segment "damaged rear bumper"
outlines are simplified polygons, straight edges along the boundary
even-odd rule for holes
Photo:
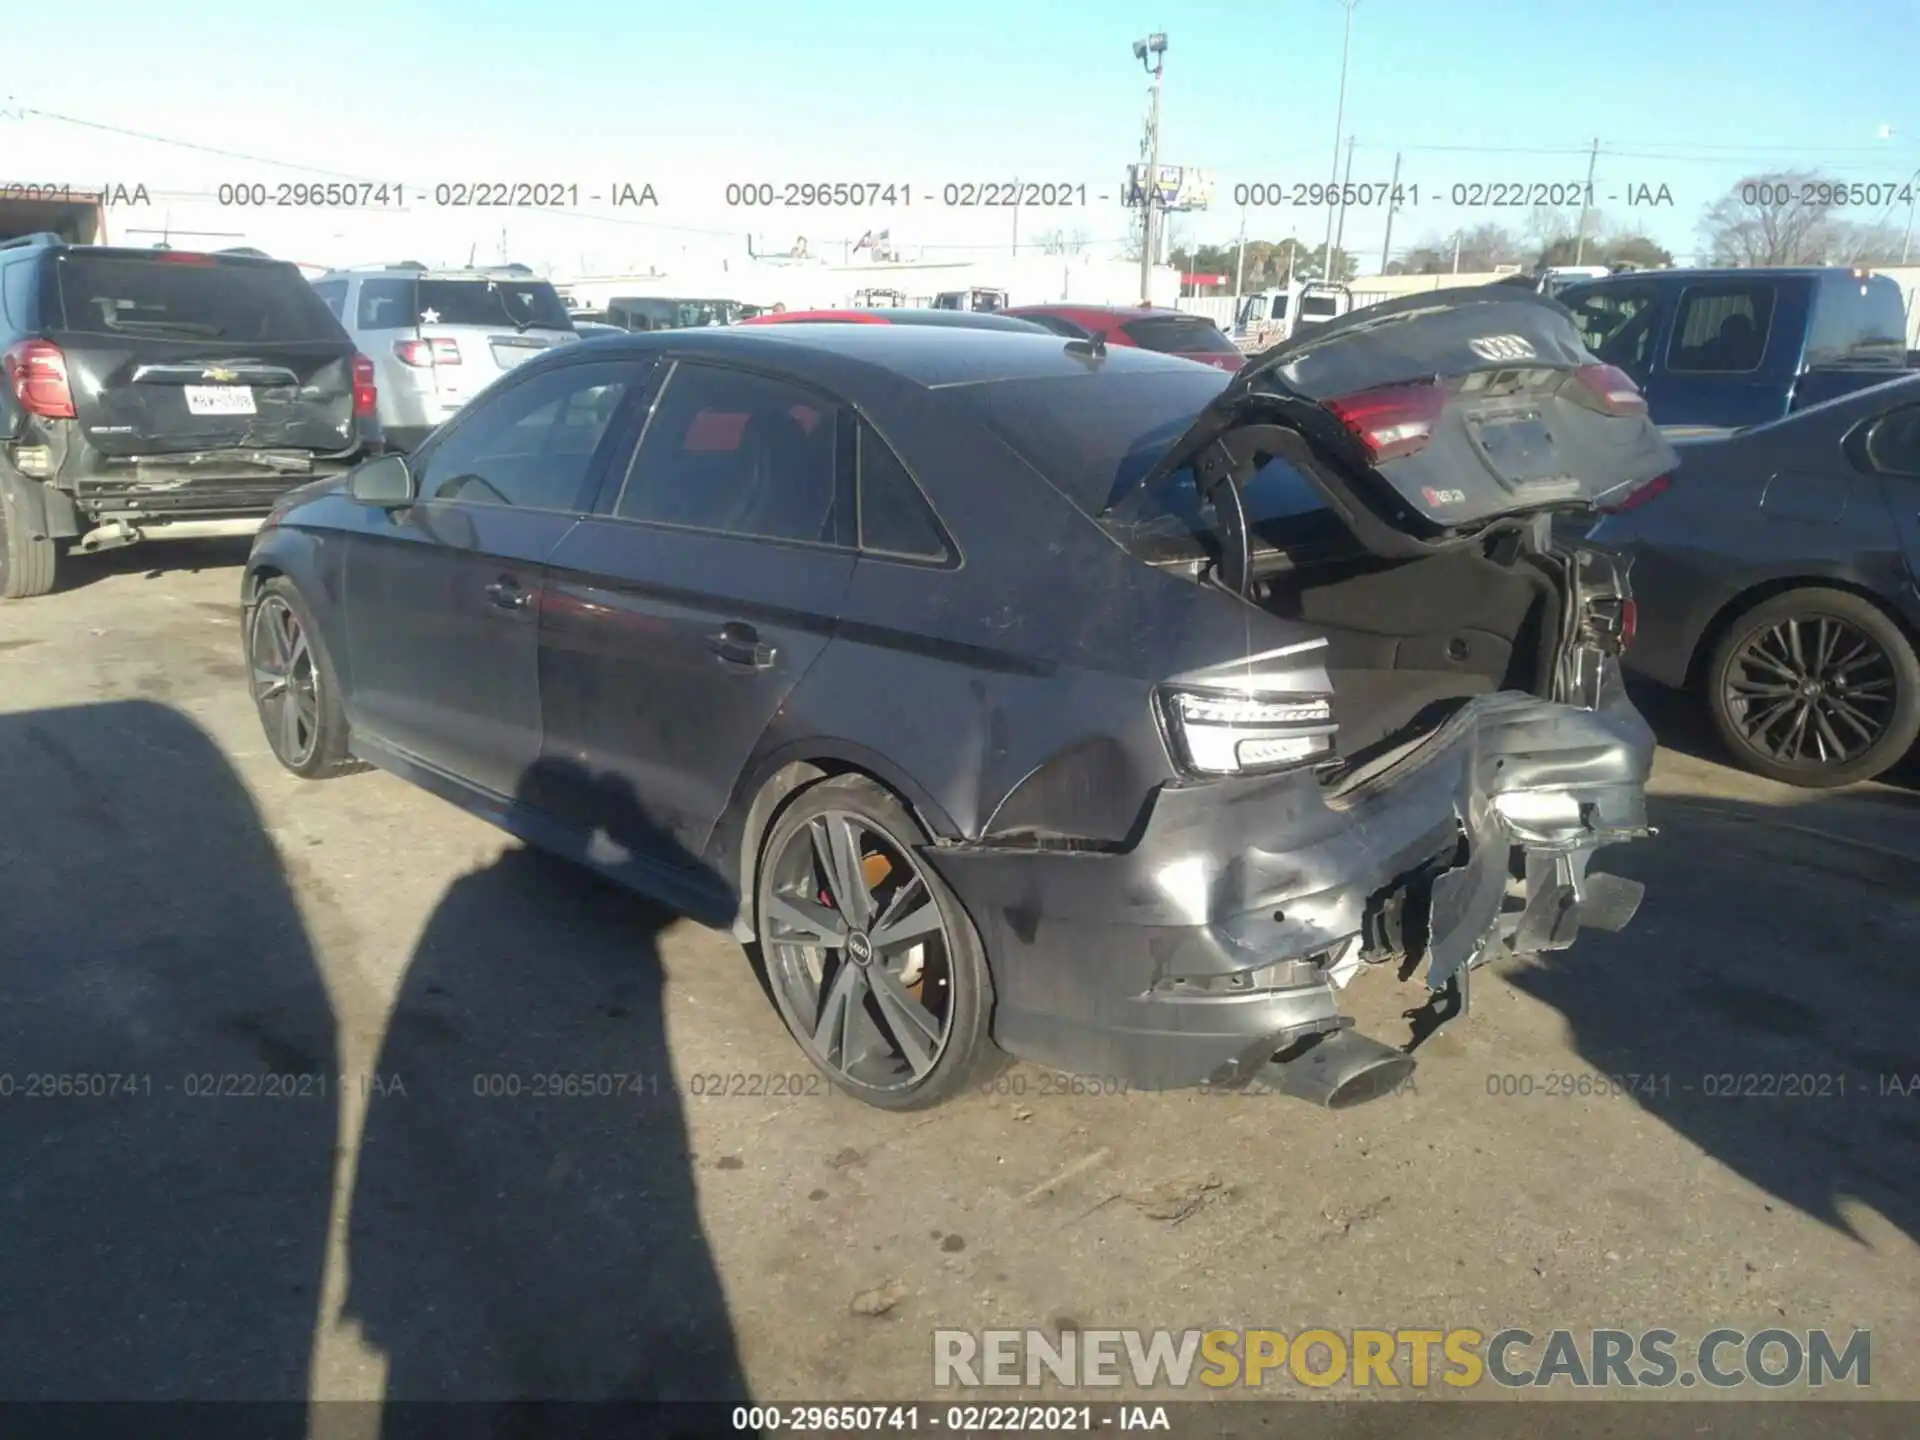
[[[1163,789],[1137,845],[1123,853],[949,845],[926,854],[965,903],[986,941],[996,983],[995,1037],[1006,1050],[1025,1059],[1146,1089],[1236,1084],[1258,1077],[1276,1053],[1348,1027],[1337,996],[1367,958],[1421,965],[1435,1003],[1457,994],[1467,969],[1502,952],[1565,948],[1583,925],[1618,930],[1638,904],[1638,885],[1586,869],[1598,847],[1646,834],[1644,789],[1656,744],[1611,665],[1596,709],[1579,709],[1508,692],[1473,699],[1418,750],[1385,773],[1332,798],[1304,771],[1265,782]]]

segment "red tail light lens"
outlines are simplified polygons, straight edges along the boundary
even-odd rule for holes
[[[1637,603],[1629,597],[1622,602],[1620,630],[1620,648],[1622,652],[1631,646],[1637,633]]]
[[[355,355],[352,362],[352,379],[353,411],[355,418],[371,418],[377,414],[378,397],[375,368],[371,359],[363,355]]]
[[[397,357],[405,364],[418,368],[462,364],[461,355],[456,341],[449,337],[430,340],[404,340],[395,342],[394,350]]]
[[[1671,476],[1661,475],[1647,482],[1614,504],[1600,507],[1602,513],[1611,514],[1623,513],[1638,508],[1670,490],[1674,486]]]
[[[212,267],[218,263],[212,256],[203,253],[172,251],[161,251],[157,258],[163,263],[183,265]]]
[[[1573,377],[1608,413],[1618,415],[1646,415],[1647,404],[1637,385],[1626,373],[1611,365],[1598,364],[1578,368]]]
[[[0,358],[0,367],[19,404],[29,413],[46,418],[75,418],[75,412],[64,353],[55,344],[42,340],[27,340],[10,347]]]
[[[1324,407],[1340,420],[1368,451],[1370,460],[1376,464],[1417,453],[1429,443],[1448,401],[1447,392],[1437,383],[1424,383],[1382,387],[1323,402]]]

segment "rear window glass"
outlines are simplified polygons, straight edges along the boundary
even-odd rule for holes
[[[1304,295],[1301,304],[1301,318],[1332,318],[1340,314],[1340,302],[1337,297],[1325,295]]]
[[[1878,365],[1906,368],[1906,319],[1900,286],[1889,277],[1878,276],[1864,279],[1828,280],[1821,285],[1805,359],[1808,365]]]
[[[1772,285],[1735,285],[1689,286],[1683,294],[1667,358],[1669,371],[1740,373],[1759,370],[1765,354],[1776,299]]]
[[[357,309],[357,324],[360,329],[410,329],[420,325],[499,327],[503,326],[566,330],[572,328],[565,306],[552,286],[545,281],[514,279],[442,279],[390,276],[362,280]]]
[[[1218,353],[1239,353],[1231,341],[1211,321],[1197,317],[1150,317],[1127,322],[1120,328],[1140,348],[1170,354]]]
[[[1181,366],[1150,374],[1094,374],[1000,381],[954,388],[950,393],[1089,516],[1096,516],[1147,472],[1229,382],[1227,372],[1209,367]]]
[[[64,328],[73,332],[176,339],[209,339],[258,344],[347,339],[318,294],[293,266],[169,260],[159,251],[154,258],[68,251],[56,268]]]

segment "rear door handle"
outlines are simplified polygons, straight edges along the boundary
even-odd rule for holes
[[[758,669],[769,668],[776,661],[777,648],[761,642],[753,626],[740,622],[730,622],[708,637],[707,644],[711,652],[726,663]]]
[[[485,587],[485,592],[492,604],[502,609],[517,610],[524,608],[531,599],[531,592],[524,589],[514,577],[503,576]]]

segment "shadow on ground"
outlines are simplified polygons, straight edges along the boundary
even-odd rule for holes
[[[128,702],[0,715],[0,1023],[0,1213],[8,1238],[0,1253],[0,1396],[9,1399],[306,1399],[333,1187],[338,1083],[333,1013],[282,863],[244,787],[213,742],[182,714],[156,704]],[[305,1434],[301,1412],[261,1412],[257,1434]]]
[[[79,590],[115,575],[140,575],[150,580],[177,573],[195,574],[204,571],[244,566],[252,544],[251,536],[164,541],[146,541],[86,556],[69,551],[60,556],[56,571],[56,594]]]
[[[351,1276],[346,1309],[388,1361],[386,1435],[448,1435],[449,1416],[404,1401],[692,1400],[729,1402],[746,1399],[724,1296],[701,1228],[695,1173],[664,1025],[658,935],[675,917],[563,858],[517,849],[453,884],[434,912],[410,960],[369,1087],[370,1103],[350,1215]],[[522,797],[550,784],[595,797],[601,835],[633,846],[672,847],[621,780],[544,762],[522,782]]]
[[[1649,1078],[1635,1090],[1636,1101],[1718,1162],[1785,1202],[1845,1232],[1844,1200],[1861,1200],[1920,1242],[1920,898],[1920,815],[1910,822],[1912,858],[1778,827],[1796,811],[1724,799],[1656,797],[1649,802],[1658,837],[1602,851],[1595,866],[1647,882],[1647,897],[1636,920],[1618,936],[1584,932],[1575,946],[1510,974],[1513,985],[1559,1009],[1571,1028],[1571,1042],[1592,1072]],[[1703,930],[1719,936],[1710,949],[1698,944]]]

